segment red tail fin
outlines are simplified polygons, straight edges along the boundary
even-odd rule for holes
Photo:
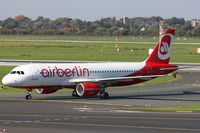
[[[172,41],[175,33],[175,29],[167,29],[166,31],[154,49],[152,53],[148,58],[146,61],[146,63],[155,63],[168,64],[170,59],[172,45]]]

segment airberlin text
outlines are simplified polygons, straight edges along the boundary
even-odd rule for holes
[[[82,77],[89,76],[89,72],[88,68],[82,68],[79,66],[75,66],[71,68],[64,68],[66,69],[59,68],[55,66],[56,67],[52,68],[48,67],[47,69],[42,69],[40,73],[44,78],[59,77]]]

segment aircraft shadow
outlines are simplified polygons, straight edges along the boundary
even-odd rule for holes
[[[199,100],[195,99],[191,99],[177,98],[171,98],[171,96],[175,96],[179,97],[179,96],[196,95],[200,95],[200,93],[195,92],[191,91],[183,91],[179,93],[157,94],[153,94],[137,95],[132,95],[116,96],[110,96],[110,98],[106,100],[111,100],[126,99],[130,99],[131,101],[131,99],[135,100],[133,99],[150,100],[158,100],[175,101],[193,101],[200,102],[200,98]],[[98,100],[99,98],[98,96],[86,97],[80,98],[76,98],[69,96],[49,96],[47,97],[46,97],[38,99],[39,100]]]
[[[177,98],[171,98],[171,96],[175,96],[179,97],[180,96],[195,95],[200,95],[200,93],[189,91],[183,91],[179,93],[175,93],[161,94],[154,94],[138,95],[134,95],[118,96],[114,96],[109,99],[134,99],[149,100],[159,100],[174,101],[197,101],[197,102],[199,101],[200,103],[200,98],[199,100],[195,99],[191,99]]]

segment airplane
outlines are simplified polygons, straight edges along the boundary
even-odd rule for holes
[[[2,81],[3,85],[18,88],[26,89],[28,92],[25,98],[29,100],[33,99],[31,93],[33,89],[36,89],[37,93],[44,94],[48,94],[53,93],[61,89],[65,88],[69,88],[73,89],[72,96],[75,97],[85,97],[97,95],[102,99],[108,99],[109,95],[106,91],[107,87],[116,86],[124,86],[131,85],[147,81],[158,77],[167,76],[171,73],[175,73],[179,69],[177,65],[169,64],[172,46],[172,42],[175,33],[175,29],[167,29],[150,55],[145,61],[141,62],[121,62],[87,63],[43,63],[32,64],[34,63],[19,66],[14,68],[10,73],[3,77]]]

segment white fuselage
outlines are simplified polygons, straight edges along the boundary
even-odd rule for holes
[[[63,63],[55,64],[57,63],[41,64],[30,64],[19,66],[15,68],[7,75],[2,80],[3,84],[10,86],[17,87],[34,87],[53,86],[66,86],[75,85],[76,83],[72,81],[79,79],[81,80],[90,79],[108,78],[117,77],[124,77],[135,73],[139,71],[144,67],[146,63],[145,62],[135,63],[119,63],[113,62],[115,63]]]

